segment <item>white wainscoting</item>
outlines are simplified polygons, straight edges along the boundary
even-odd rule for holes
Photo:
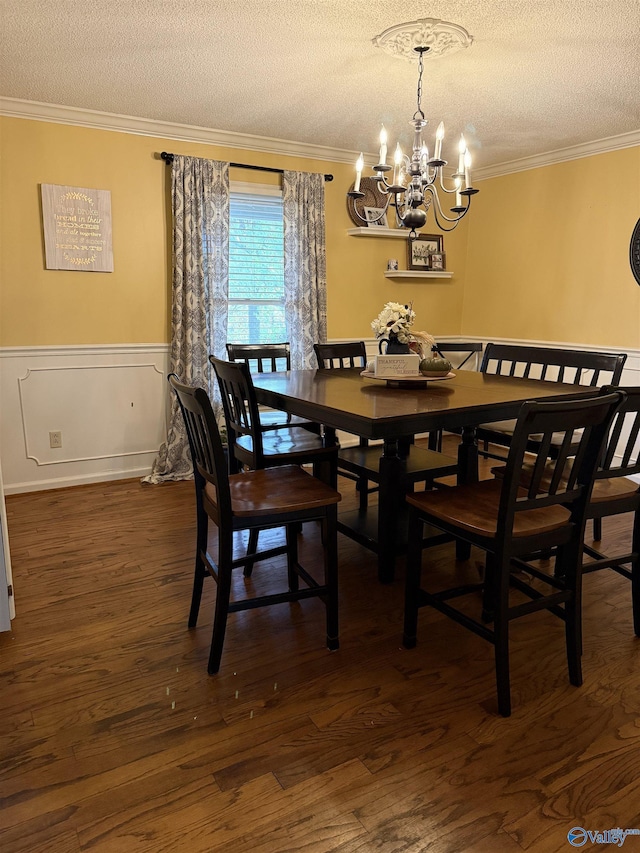
[[[0,449],[6,494],[54,488],[144,475],[149,472],[158,449],[166,435],[168,390],[166,379],[169,357],[168,344],[155,345],[13,348],[0,350]],[[49,432],[62,433],[62,447],[50,448]]]
[[[9,348],[0,349],[0,457],[2,464],[5,494],[11,494],[141,476],[149,472],[159,446],[165,438],[169,398],[166,378],[169,362],[169,346],[165,344],[133,345]],[[640,385],[640,350],[629,351],[622,382],[627,385]],[[565,342],[518,341],[494,338],[495,342],[613,351],[619,351],[614,347],[587,347]],[[62,448],[49,447],[49,434],[52,430],[62,432]],[[440,336],[441,341],[482,340],[471,336]],[[377,341],[366,339],[368,358],[377,353]],[[357,442],[356,437],[345,434],[339,437],[344,445]]]

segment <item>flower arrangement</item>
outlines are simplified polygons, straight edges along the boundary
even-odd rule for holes
[[[423,356],[425,348],[428,353],[436,343],[434,337],[423,331],[417,332],[413,330],[416,315],[412,308],[412,303],[408,305],[392,302],[387,302],[378,317],[371,322],[371,326],[375,333],[378,340],[396,340],[400,343],[408,345],[412,350]]]

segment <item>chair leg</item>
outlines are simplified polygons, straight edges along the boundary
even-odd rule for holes
[[[509,583],[510,559],[504,555],[495,558],[495,566],[496,577],[493,586],[496,591],[492,608],[494,612],[494,643],[496,682],[499,713],[506,718],[511,715],[510,675],[509,654],[509,622],[508,618],[509,600]]]
[[[409,508],[408,542],[405,575],[405,600],[404,615],[403,646],[408,649],[416,647],[417,638],[417,628],[420,592],[422,549],[423,523],[415,509]]]
[[[366,511],[368,504],[368,479],[362,477],[357,480],[356,489],[359,494],[359,507],[360,511]]]
[[[575,547],[559,548],[556,560],[563,565],[563,574],[566,585],[572,593],[571,599],[565,603],[565,630],[567,657],[570,684],[576,686],[581,686],[583,682],[581,660],[583,648],[582,631],[582,582],[581,549]]]
[[[214,617],[212,638],[208,663],[208,674],[213,675],[219,671],[220,664],[226,630],[232,578],[233,536],[231,532],[219,529],[219,544],[218,583]]]
[[[634,515],[634,519],[632,539],[632,545],[633,557],[631,563],[631,571],[632,575],[631,582],[633,620],[634,632],[636,636],[640,637],[640,510],[637,510]]]
[[[495,569],[495,555],[486,551],[483,583],[482,604],[482,611],[481,618],[483,622],[488,623],[492,622],[494,618],[494,604],[496,592],[495,585],[496,576]]]
[[[293,592],[298,591],[299,587],[299,576],[297,571],[298,563],[297,523],[287,524],[285,530],[286,534],[287,556],[287,566],[289,590]]]
[[[257,553],[258,547],[259,530],[255,528],[250,529],[247,548],[247,557]],[[243,574],[245,578],[251,577],[255,561],[248,559],[244,565]]]
[[[194,577],[192,596],[188,621],[188,628],[196,627],[203,588],[204,580],[208,572],[202,556],[207,553],[208,533],[208,517],[202,506],[198,484],[196,484],[196,520],[197,526]]]
[[[598,542],[602,540],[602,518],[593,518],[593,534],[594,540]]]
[[[327,508],[327,514],[322,524],[324,547],[325,583],[327,587],[326,608],[327,632],[327,648],[336,651],[339,647],[339,604],[338,571],[337,522],[337,505],[332,505]]]

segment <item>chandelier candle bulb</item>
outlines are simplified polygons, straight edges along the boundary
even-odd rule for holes
[[[461,135],[458,150],[459,150],[458,167],[458,174],[464,174],[464,159],[466,150],[466,144],[463,133]]]
[[[464,160],[465,188],[467,189],[471,188],[471,173],[470,169],[472,160],[470,152],[469,153],[468,149],[465,151]]]
[[[438,126],[436,133],[436,139],[434,157],[435,160],[441,160],[442,145],[442,141],[444,137],[445,132],[444,123],[441,121]]]
[[[402,150],[399,143],[397,143],[394,158],[393,185],[397,185],[398,176],[399,168],[402,164],[403,160],[403,155]]]
[[[455,198],[455,203],[456,207],[462,207],[461,186],[461,178],[457,177],[455,180],[456,191]]]
[[[360,192],[360,187],[362,171],[364,166],[364,160],[362,151],[356,163],[356,179],[353,192]]]
[[[380,143],[379,165],[386,165],[387,149],[387,132],[383,124],[382,126],[379,139]]]

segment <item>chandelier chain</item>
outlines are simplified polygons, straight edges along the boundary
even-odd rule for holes
[[[421,107],[422,95],[423,62],[423,52],[420,50],[419,57],[419,73],[417,91],[417,109],[413,117],[414,121],[418,117],[423,120],[426,119]]]

